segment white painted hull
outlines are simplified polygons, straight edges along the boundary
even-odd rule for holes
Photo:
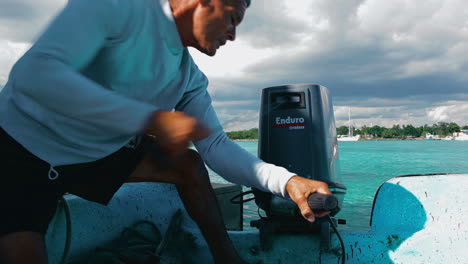
[[[360,139],[360,135],[356,135],[358,136],[345,136],[337,138],[338,141],[358,141]]]

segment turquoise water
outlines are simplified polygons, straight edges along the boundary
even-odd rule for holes
[[[364,230],[369,228],[369,224],[373,198],[379,186],[389,179],[400,175],[448,172],[449,173],[468,173],[468,141],[426,141],[422,140],[414,141],[374,141],[340,142],[339,149],[342,183],[346,185],[347,189],[343,207],[337,218],[347,219],[347,224],[343,228],[347,229]],[[244,204],[244,228],[249,229],[250,220],[259,218],[257,208],[254,202]],[[242,147],[251,153],[257,156],[257,142],[236,142]],[[213,182],[227,182],[212,171],[209,172]]]

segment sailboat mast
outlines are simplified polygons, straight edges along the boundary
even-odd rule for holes
[[[350,107],[348,107],[349,113],[349,125],[348,136],[351,137],[351,124],[350,111]]]

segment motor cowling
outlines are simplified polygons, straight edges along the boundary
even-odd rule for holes
[[[332,101],[327,89],[323,86],[314,84],[296,84],[264,88],[262,92],[259,131],[258,157],[265,161],[283,167],[300,176],[311,179],[326,182],[332,192],[338,199],[338,209],[333,211],[332,215],[337,213],[342,204],[346,188],[340,181],[339,157],[333,108]],[[285,199],[257,189],[253,189],[256,204],[266,212],[267,216],[283,216],[300,215],[297,205],[289,199]]]

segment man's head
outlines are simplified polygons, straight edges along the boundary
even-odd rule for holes
[[[178,1],[172,0],[171,4],[181,39],[184,45],[193,47],[210,56],[214,56],[218,48],[224,45],[228,40],[235,41],[236,33],[236,28],[243,19],[246,9],[250,3],[250,0],[194,0]]]

